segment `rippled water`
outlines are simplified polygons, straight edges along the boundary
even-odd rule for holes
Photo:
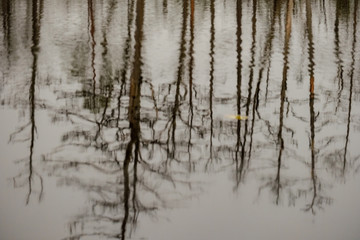
[[[0,61],[0,239],[216,239],[360,239],[360,58],[359,1],[343,0],[243,0],[126,0],[78,0],[1,0]]]

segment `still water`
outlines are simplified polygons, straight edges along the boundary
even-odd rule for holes
[[[75,239],[238,239],[334,239],[353,240],[360,239],[360,18],[359,1],[355,0],[131,0],[1,0],[0,67],[0,240]]]

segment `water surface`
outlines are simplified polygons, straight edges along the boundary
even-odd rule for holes
[[[152,0],[82,0],[78,1],[42,0],[1,0],[0,63],[0,238],[5,239],[267,239],[360,239],[360,147],[360,58],[359,1],[285,0]]]

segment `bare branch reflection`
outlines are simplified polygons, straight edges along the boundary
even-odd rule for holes
[[[219,172],[228,174],[232,186],[221,186],[239,193],[245,185],[256,188],[258,199],[266,201],[269,194],[272,204],[283,207],[286,203],[310,214],[316,214],[336,200],[331,191],[332,187],[345,182],[360,169],[356,141],[359,134],[359,79],[358,1],[303,1],[283,0],[265,1],[251,0],[247,1],[189,0],[180,1],[110,0],[87,0],[83,5],[70,1],[58,2],[59,12],[47,0],[34,0],[21,3],[17,1],[1,1],[1,32],[0,101],[3,108],[15,109],[19,113],[18,127],[10,136],[10,143],[16,146],[26,143],[26,158],[16,161],[19,174],[13,178],[15,188],[26,188],[25,200],[28,205],[35,194],[40,201],[46,192],[46,181],[57,180],[59,192],[62,187],[79,190],[87,199],[82,208],[68,220],[68,232],[64,239],[83,239],[90,238],[131,239],[143,216],[157,217],[158,211],[179,206],[208,187],[202,174],[206,173],[209,178],[216,179]],[[43,143],[51,139],[57,147],[40,146],[38,139]]]

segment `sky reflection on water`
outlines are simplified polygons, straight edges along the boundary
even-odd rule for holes
[[[360,140],[359,1],[255,0],[240,1],[196,0],[177,1],[113,0],[62,1],[54,0],[11,1],[1,0],[0,59],[0,112],[1,116],[0,139],[0,235],[1,239],[137,239],[240,239],[360,239],[359,188],[360,150],[357,146]],[[242,116],[242,120],[233,119],[229,116]]]

